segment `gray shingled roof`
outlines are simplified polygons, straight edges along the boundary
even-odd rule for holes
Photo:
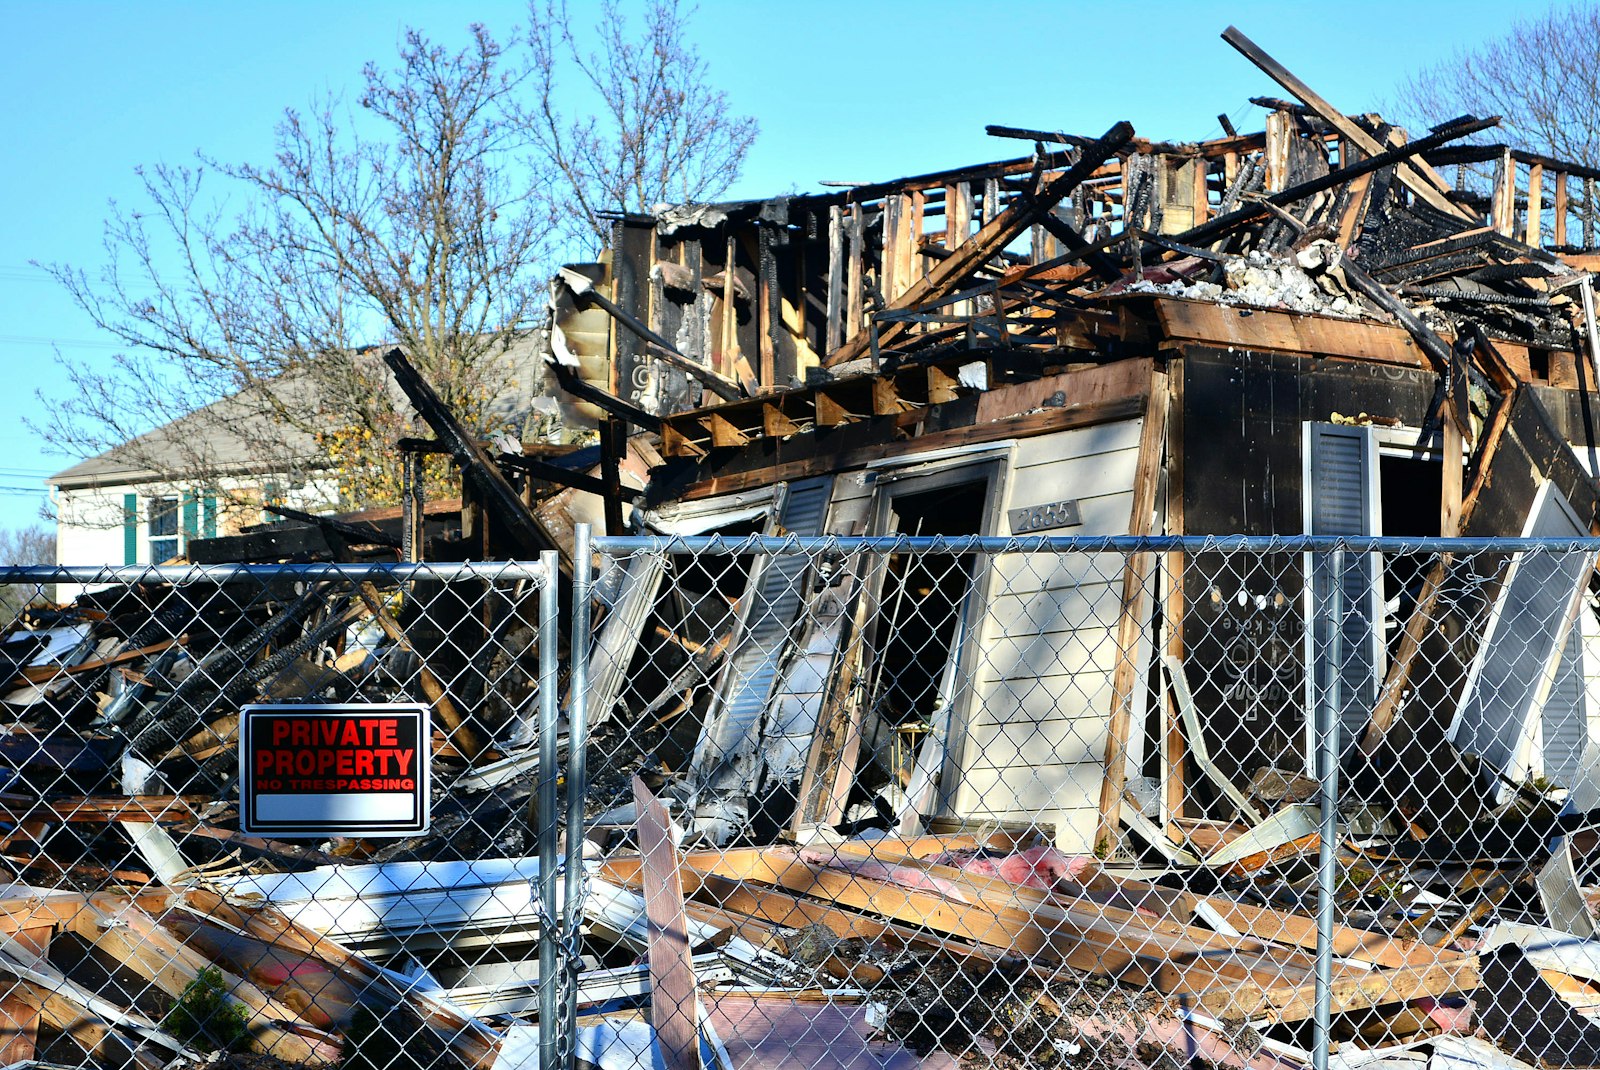
[[[260,401],[243,392],[217,401],[93,457],[78,462],[45,479],[46,484],[66,488],[150,482],[202,469],[209,474],[242,475],[284,470],[287,461],[310,466],[317,455],[313,436],[282,425],[265,414]],[[544,393],[543,332],[531,332],[508,351],[510,380],[494,401],[493,408],[510,420],[530,411],[533,397]],[[299,402],[308,407],[316,406],[315,386],[309,379],[280,388],[280,396],[303,394]],[[265,452],[261,443],[275,438],[273,449]]]

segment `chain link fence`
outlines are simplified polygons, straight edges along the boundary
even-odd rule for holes
[[[1593,543],[1311,539],[743,538],[598,539],[597,622],[588,679],[588,837],[601,856],[591,887],[651,894],[653,864],[682,883],[687,952],[658,975],[687,974],[698,997],[653,1004],[664,1046],[716,1037],[735,1065],[958,1064],[1010,1067],[1104,1065],[1354,1066],[1371,1059],[1588,1066],[1600,1028],[1591,887],[1600,727]],[[656,799],[665,806],[673,849],[650,829]]]
[[[1600,743],[1600,623],[1592,584],[1600,543],[1527,540],[748,538],[736,525],[721,537],[593,539],[581,528],[568,577],[557,563],[4,570],[16,618],[0,642],[8,728],[0,740],[0,862],[11,879],[0,914],[0,1064],[155,1067],[201,1063],[396,1067],[1145,1066],[1517,1065],[1591,1066],[1600,1055],[1600,942],[1594,940]],[[431,805],[416,814],[398,800],[420,790]]]

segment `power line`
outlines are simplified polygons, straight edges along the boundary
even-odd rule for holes
[[[30,345],[51,347],[76,348],[123,349],[128,348],[124,343],[99,341],[60,339],[37,336],[0,335],[0,344],[19,345]]]

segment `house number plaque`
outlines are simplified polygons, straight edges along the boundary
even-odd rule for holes
[[[1008,510],[1009,523],[1012,534],[1018,535],[1082,524],[1078,499],[1057,502]]]

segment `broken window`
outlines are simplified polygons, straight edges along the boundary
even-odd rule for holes
[[[1442,464],[1437,441],[1414,429],[1310,423],[1305,426],[1305,515],[1308,534],[1434,538],[1441,535]],[[1420,598],[1433,554],[1346,554],[1344,561],[1340,711],[1341,747],[1348,752],[1364,730],[1405,625]],[[1307,610],[1315,625],[1307,637],[1307,710],[1329,682],[1329,627],[1317,618],[1326,604],[1332,568],[1331,555],[1312,555],[1307,564],[1311,580]],[[1314,768],[1308,726],[1307,769]]]
[[[901,827],[915,827],[918,815],[929,811],[946,755],[952,752],[961,667],[971,623],[978,570],[977,555],[970,553],[893,553],[883,562],[873,627],[867,637],[867,708],[862,722],[870,734],[877,770],[869,779],[886,788]],[[886,479],[881,483],[874,530],[887,534],[958,537],[980,535],[993,530],[998,465],[963,466],[943,472]]]

